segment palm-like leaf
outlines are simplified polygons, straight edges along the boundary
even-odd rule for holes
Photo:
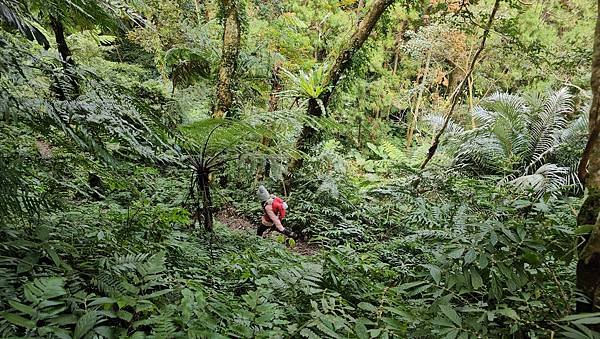
[[[164,64],[170,71],[173,84],[173,88],[180,86],[188,86],[193,84],[198,78],[208,78],[213,76],[214,70],[212,67],[211,58],[203,51],[196,50],[183,47],[176,47],[167,51],[164,57]]]
[[[21,2],[17,0],[0,0],[0,20],[9,26],[15,28],[29,40],[35,40],[46,49],[50,47],[47,35],[43,28],[33,20],[26,10]]]
[[[444,116],[437,114],[428,114],[422,119],[427,122],[436,130],[441,129],[443,125],[445,120]],[[465,130],[462,126],[451,120],[450,120],[446,128],[446,134],[451,136],[460,134],[465,132]]]
[[[545,99],[541,111],[529,111],[529,126],[530,136],[529,141],[530,143],[527,158],[529,164],[541,161],[543,157],[547,155],[547,151],[555,147],[560,142],[560,134],[567,124],[567,114],[573,111],[572,96],[565,87],[549,96]]]
[[[549,192],[554,195],[562,187],[568,186],[579,190],[581,185],[575,175],[579,158],[587,132],[587,119],[584,111],[575,119],[570,122],[568,117],[574,113],[573,98],[566,88],[554,92],[522,96],[501,93],[497,93],[483,100],[480,106],[475,108],[472,113],[475,119],[480,124],[478,128],[457,133],[451,133],[454,139],[458,140],[454,154],[455,166],[482,174],[503,174],[508,175],[503,182],[512,184],[521,189],[531,189],[537,197]],[[435,127],[435,120],[430,122]]]
[[[565,167],[560,167],[554,164],[545,164],[538,168],[534,174],[520,176],[508,182],[518,189],[524,192],[531,191],[538,198],[546,194],[554,194],[559,192],[567,183],[567,177],[569,173],[569,168]]]

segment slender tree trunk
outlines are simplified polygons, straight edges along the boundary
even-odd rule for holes
[[[271,91],[269,101],[269,112],[278,111],[279,96],[277,94],[283,89],[283,85],[281,81],[280,72],[280,66],[277,62],[273,67],[272,71],[271,84]],[[266,159],[263,167],[263,171],[257,169],[256,180],[259,181],[269,176],[271,165],[269,159]],[[262,145],[267,147],[271,145],[272,141],[268,136],[263,136],[261,140]]]
[[[466,74],[456,90],[450,98],[451,104],[450,108],[445,117],[444,123],[441,129],[437,132],[429,149],[427,156],[419,168],[424,169],[435,153],[439,145],[440,139],[447,127],[450,119],[455,109],[460,97],[460,95],[463,91],[469,77],[471,77],[475,65],[481,53],[485,47],[485,44],[498,9],[500,4],[501,0],[496,0],[489,18],[484,30],[479,48],[476,52],[470,64]]]
[[[469,76],[468,80],[467,78],[468,84],[468,106],[469,112],[471,116],[471,126],[473,129],[477,127],[476,124],[475,117],[473,114],[473,83],[472,76]]]
[[[580,168],[583,179],[588,192],[578,216],[578,225],[594,225],[591,233],[582,239],[578,247],[579,251],[579,258],[577,266],[577,287],[589,298],[589,302],[577,302],[577,312],[600,312],[600,207],[600,137],[598,132],[600,128],[600,0],[598,0],[598,7],[599,11],[596,25],[591,80],[591,84],[593,96],[592,103],[589,114],[589,123],[590,133]],[[600,326],[594,325],[594,329],[598,330]]]
[[[406,148],[408,149],[412,146],[413,133],[417,123],[418,119],[419,111],[422,99],[423,92],[426,85],[426,82],[429,71],[432,51],[429,48],[427,55],[425,67],[423,77],[421,83],[421,87],[419,90],[415,105],[415,108],[413,112],[407,133]]]
[[[236,0],[222,0],[224,18],[223,41],[221,63],[218,74],[217,93],[217,102],[213,116],[217,118],[223,118],[229,113],[232,107],[234,99],[232,88],[235,77],[236,67],[240,48],[241,38],[241,30],[239,14],[239,9],[236,5]]]

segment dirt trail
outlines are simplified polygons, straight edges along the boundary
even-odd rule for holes
[[[215,216],[216,219],[223,224],[227,225],[230,229],[240,231],[246,231],[256,236],[256,228],[258,227],[245,217],[240,215],[234,208],[229,206],[219,211]],[[295,247],[291,248],[292,251],[301,255],[310,256],[316,254],[319,250],[318,246],[314,245],[298,240],[296,243]],[[271,232],[265,237],[274,239],[279,233],[275,232]]]

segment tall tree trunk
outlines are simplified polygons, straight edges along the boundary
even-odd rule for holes
[[[360,49],[371,33],[376,23],[384,12],[396,0],[374,0],[368,11],[360,22],[357,28],[347,43],[329,71],[327,81],[330,87],[330,90],[324,92],[321,97],[324,105],[326,108],[333,91],[341,78],[344,72],[348,69],[351,64],[352,58],[356,52]]]
[[[198,187],[198,191],[200,191],[202,195],[202,209],[203,223],[205,230],[210,231],[214,230],[213,229],[212,200],[210,189],[209,171],[203,170],[198,173],[198,183],[200,187]],[[196,213],[199,215],[198,210]]]
[[[323,92],[319,98],[322,102],[324,108],[326,109],[332,94],[341,77],[351,64],[352,58],[362,46],[369,36],[377,22],[383,13],[395,0],[375,0],[365,15],[359,23],[356,29],[329,70],[327,75],[326,82],[329,87],[329,90]],[[302,134],[298,142],[299,149],[302,149],[305,141],[312,139],[315,130],[306,125],[303,129]],[[319,117],[324,114],[316,99],[310,99],[308,105],[308,114]]]
[[[222,0],[224,21],[222,55],[220,68],[218,73],[217,94],[217,102],[213,116],[217,118],[225,117],[231,110],[233,103],[233,95],[232,86],[235,78],[236,66],[240,48],[241,36],[241,30],[239,14],[239,10],[236,0]]]
[[[76,65],[72,57],[72,53],[66,41],[64,26],[58,18],[50,14],[50,24],[54,34],[57,45],[57,49],[61,59],[63,67],[63,74],[58,76],[57,78],[64,77],[61,85],[61,79],[55,79],[51,89],[57,96],[59,100],[66,100],[77,96],[80,92],[80,87],[73,69]],[[62,84],[68,83],[67,88]],[[69,85],[72,88],[68,88]]]
[[[427,156],[419,168],[424,169],[435,153],[439,145],[440,139],[447,127],[450,119],[455,109],[461,95],[467,83],[467,79],[471,77],[475,65],[481,53],[485,47],[485,44],[499,6],[501,0],[496,0],[489,18],[484,30],[479,48],[478,49],[472,59],[466,74],[460,83],[458,87],[453,93],[450,99],[451,105],[449,110],[445,117],[443,127],[435,134],[432,144],[429,149]]]
[[[592,103],[589,114],[589,126],[590,134],[579,169],[588,192],[580,211],[577,220],[578,225],[594,225],[590,234],[582,239],[578,247],[579,251],[579,258],[577,266],[577,288],[584,292],[590,302],[577,302],[577,312],[600,312],[600,138],[599,134],[600,126],[600,0],[598,0],[598,14],[595,33],[591,80],[591,84],[593,96]],[[594,328],[598,330],[598,324]]]
[[[322,93],[319,98],[322,103],[324,108],[326,109],[334,89],[340,80],[345,71],[349,68],[353,57],[362,46],[369,36],[377,22],[386,9],[396,1],[394,0],[374,0],[369,9],[365,15],[358,24],[356,29],[341,51],[328,73],[326,83],[329,89]],[[299,138],[296,143],[298,149],[303,152],[308,151],[310,145],[315,143],[319,138],[316,134],[316,130],[310,126],[304,125]],[[302,165],[302,158],[291,161],[285,185],[290,192],[292,173],[298,170]],[[318,117],[324,115],[317,99],[309,99],[307,112],[310,115]]]

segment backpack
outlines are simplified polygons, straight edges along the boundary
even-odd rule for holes
[[[285,217],[287,208],[287,204],[279,197],[275,197],[272,204],[273,210],[279,217],[280,221],[281,220]]]
[[[275,196],[274,198],[271,198],[272,202],[271,203],[273,211],[279,218],[280,222],[285,217],[288,206],[287,203],[280,198]],[[262,205],[264,211],[269,201],[266,201],[265,200]],[[265,210],[265,215],[267,215],[266,212]]]

